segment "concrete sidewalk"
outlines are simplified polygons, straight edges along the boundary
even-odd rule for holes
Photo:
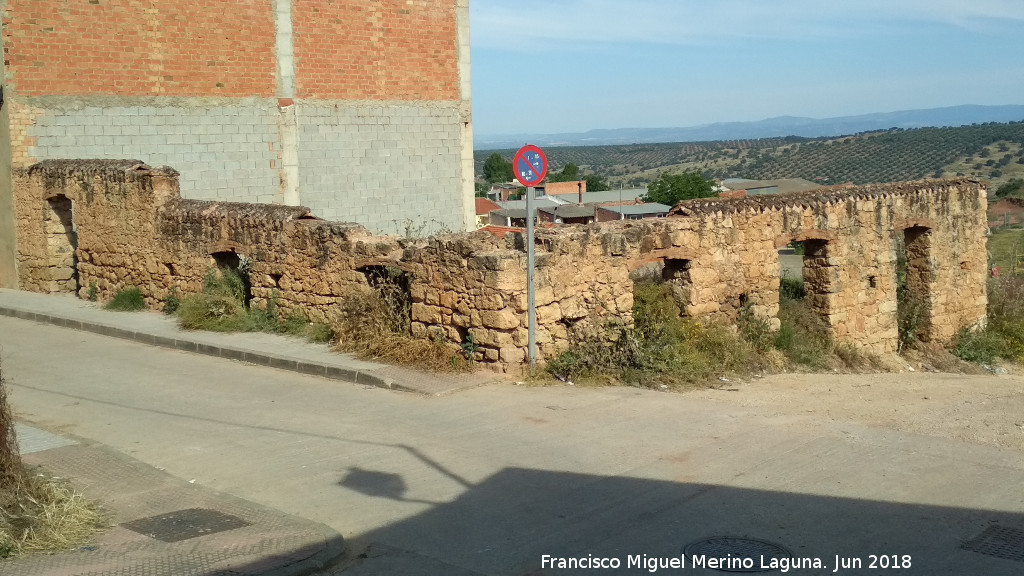
[[[182,330],[172,318],[157,312],[115,312],[104,310],[99,304],[82,300],[72,295],[60,294],[46,294],[0,289],[0,315],[41,322],[178,350],[202,354],[366,385],[438,396],[503,380],[501,376],[486,372],[450,374],[435,374],[384,364],[360,360],[351,355],[331,351],[327,345],[310,343],[300,339],[281,335],[260,333],[220,333]]]
[[[177,478],[131,458],[104,448],[21,423],[16,426],[24,462],[54,476],[73,479],[74,487],[101,505],[112,527],[99,535],[91,545],[55,554],[0,561],[0,573],[22,576],[133,575],[145,576],[221,575],[298,576],[324,569],[340,556],[345,545],[341,536],[325,525],[275,511]]]

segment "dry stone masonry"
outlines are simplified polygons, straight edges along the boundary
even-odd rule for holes
[[[687,315],[732,322],[743,306],[777,327],[780,279],[779,250],[794,241],[804,242],[803,275],[813,308],[824,318],[836,340],[876,354],[895,351],[897,343],[897,258],[905,252],[908,289],[923,303],[923,338],[947,343],[960,329],[984,322],[986,307],[986,189],[976,181],[952,179],[857,187],[835,187],[813,192],[730,200],[698,200],[681,203],[664,219],[555,227],[538,231],[537,305],[539,358],[550,358],[570,345],[570,332],[575,324],[603,318],[631,319],[634,281],[645,278],[670,282]],[[479,361],[500,370],[521,371],[527,347],[526,260],[522,234],[508,233],[502,239],[484,231],[417,239],[373,235],[360,225],[318,220],[308,208],[181,199],[175,170],[122,161],[47,161],[14,172],[20,288],[43,292],[75,291],[84,298],[92,286],[102,301],[126,286],[137,286],[153,306],[175,289],[182,295],[199,291],[206,272],[217,263],[248,261],[254,304],[259,306],[275,295],[284,314],[297,310],[313,321],[329,322],[338,304],[385,269],[400,271],[410,294],[413,334],[422,337],[439,332],[454,344],[474,339]]]

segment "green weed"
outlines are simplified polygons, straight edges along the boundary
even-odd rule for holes
[[[726,327],[713,324],[705,324],[681,317],[679,308],[672,297],[671,286],[663,284],[639,283],[634,286],[633,324],[616,319],[609,320],[591,319],[573,328],[570,348],[546,364],[547,372],[560,377],[580,380],[613,378],[631,385],[646,387],[691,385],[709,382],[715,377],[731,373],[753,371],[765,366],[762,358],[751,345]]]
[[[329,327],[309,324],[304,316],[296,310],[281,320],[277,293],[273,292],[263,308],[247,304],[248,285],[246,279],[237,271],[229,268],[211,269],[205,276],[202,293],[189,295],[181,299],[176,309],[179,325],[186,329],[222,332],[258,332],[279,333],[302,337],[314,342],[328,342],[334,337]],[[165,298],[165,311],[167,302]]]
[[[112,300],[107,303],[103,308],[113,311],[138,311],[146,309],[146,303],[144,298],[138,288],[132,287],[128,287],[117,292]]]
[[[180,308],[181,301],[178,295],[177,287],[173,287],[163,299],[163,312],[168,315],[173,314]]]

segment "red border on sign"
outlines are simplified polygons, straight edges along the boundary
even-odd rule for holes
[[[548,161],[546,155],[539,147],[532,145],[526,145],[519,150],[513,157],[512,166],[515,179],[525,186],[532,187],[542,182],[548,173]],[[528,181],[523,181],[522,177],[519,173],[518,166],[520,162],[525,162],[532,167],[534,165],[525,159],[526,153],[534,153],[538,154],[542,162],[543,168],[538,178]],[[536,173],[535,166],[533,171]]]

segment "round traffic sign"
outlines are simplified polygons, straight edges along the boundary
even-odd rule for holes
[[[547,174],[548,168],[548,162],[545,154],[539,147],[531,145],[526,145],[515,154],[512,164],[515,177],[524,186],[531,187],[535,186],[544,180]]]

